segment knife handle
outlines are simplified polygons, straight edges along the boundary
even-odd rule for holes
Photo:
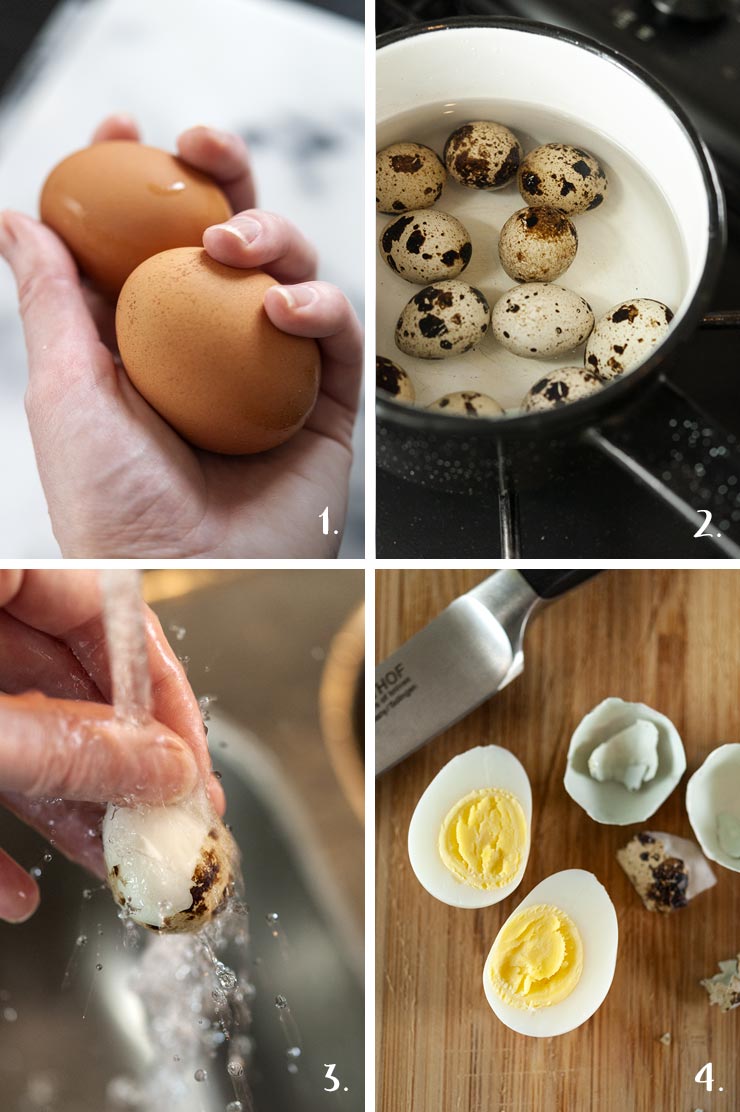
[[[600,569],[558,569],[554,570],[526,569],[519,569],[519,573],[540,598],[547,600],[556,598],[585,582],[599,573]]]

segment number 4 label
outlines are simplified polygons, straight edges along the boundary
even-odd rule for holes
[[[695,1081],[701,1084],[705,1084],[707,1088],[707,1092],[712,1092],[713,1088],[713,1067],[711,1062],[708,1062],[699,1070],[695,1077]]]

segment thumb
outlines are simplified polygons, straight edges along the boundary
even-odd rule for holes
[[[168,803],[186,797],[195,787],[199,777],[193,752],[184,741],[157,721],[136,727],[117,720],[112,707],[95,703],[53,699],[34,693],[17,696],[0,695],[0,789],[19,792],[29,796],[118,803]]]

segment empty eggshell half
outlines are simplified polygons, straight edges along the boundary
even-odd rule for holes
[[[686,796],[686,806],[690,823],[704,853],[707,857],[730,870],[740,873],[740,845],[737,840],[740,835],[740,743],[729,743],[715,748],[688,781]]]
[[[682,741],[674,725],[665,715],[643,704],[627,702],[612,696],[604,700],[583,719],[572,736],[568,753],[564,782],[566,792],[596,821],[604,824],[623,825],[642,822],[654,814],[675,788],[686,768],[686,758]],[[658,760],[657,770],[652,778],[644,779],[637,790],[631,790],[622,782],[610,779],[601,781],[594,778],[589,771],[589,758],[598,747],[628,730],[638,722],[651,722],[658,730],[657,756]]]

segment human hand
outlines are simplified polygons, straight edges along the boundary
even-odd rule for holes
[[[315,281],[316,252],[286,220],[254,208],[255,194],[246,148],[238,138],[198,126],[182,134],[177,142],[180,157],[218,181],[238,216],[205,232],[204,247],[226,265],[260,267],[288,285],[267,290],[264,306],[274,324],[285,331],[318,339],[323,365],[319,398],[305,425],[292,439],[267,453],[249,457],[223,457],[190,447],[139,395],[116,359],[112,309],[81,282],[73,259],[62,241],[48,228],[23,215],[5,212],[0,219],[0,253],[7,259],[16,279],[28,353],[29,377],[26,405],[39,470],[56,538],[65,557],[327,557],[336,555],[346,508],[352,434],[362,369],[362,341],[359,323],[346,297],[329,284]],[[111,117],[97,129],[93,142],[116,138],[139,139],[138,128],[127,118]],[[327,505],[339,535],[323,534],[318,517]],[[249,245],[238,237],[250,227],[260,231]]]
[[[105,874],[99,825],[108,802],[170,803],[189,795],[199,780],[207,783],[212,804],[222,815],[225,805],[222,787],[213,775],[200,710],[189,684],[152,611],[146,610],[146,633],[153,694],[153,723],[139,728],[119,723],[110,704],[110,680],[96,573],[84,571],[0,571],[0,795],[0,803],[51,840],[55,848],[103,878]],[[36,881],[0,847],[0,919],[22,922],[36,910],[40,896]]]

